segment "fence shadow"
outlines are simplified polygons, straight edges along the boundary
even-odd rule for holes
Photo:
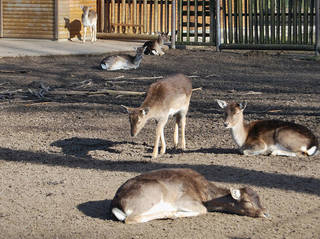
[[[52,166],[59,166],[63,167],[89,169],[113,171],[128,172],[136,172],[140,173],[152,170],[164,168],[192,168],[205,176],[209,180],[217,182],[240,184],[246,184],[260,187],[275,188],[320,196],[320,179],[310,176],[310,177],[267,172],[258,170],[248,169],[232,166],[217,165],[213,164],[208,165],[183,163],[179,164],[163,163],[159,160],[148,162],[140,160],[125,160],[117,161],[106,159],[80,158],[73,155],[65,155],[40,152],[33,152],[21,150],[14,150],[0,147],[0,159],[6,161],[40,164]],[[312,160],[318,160],[315,158],[309,159],[305,159],[306,163]],[[304,160],[302,159],[296,158],[291,160]],[[112,143],[117,144],[117,142]]]

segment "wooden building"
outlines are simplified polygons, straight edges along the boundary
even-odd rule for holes
[[[82,11],[80,7],[82,5],[90,6],[96,10],[97,0],[0,0],[0,37],[9,38],[24,38],[47,39],[65,39],[77,37],[80,38],[82,30],[81,25],[81,19]]]

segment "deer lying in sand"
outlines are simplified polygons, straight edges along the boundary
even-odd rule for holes
[[[137,69],[139,66],[141,62],[143,57],[144,47],[140,47],[136,49],[136,54],[135,56],[127,55],[122,54],[120,55],[109,56],[103,59],[100,64],[101,69],[104,70],[111,71],[120,70]]]
[[[91,33],[91,40],[92,42],[96,41],[97,25],[97,14],[94,10],[90,9],[92,7],[85,6],[81,6],[81,8],[83,12],[82,17],[82,21],[84,33],[83,38],[83,43],[85,43],[86,38],[87,28],[89,28]]]
[[[169,41],[169,38],[168,33],[159,33],[158,39],[156,40],[148,41],[144,43],[143,47],[147,47],[146,48],[144,52],[147,55],[159,55],[161,56],[165,54],[162,48],[164,44],[164,43]]]
[[[131,127],[131,136],[136,136],[144,126],[149,119],[153,119],[157,120],[156,135],[153,152],[153,158],[158,157],[158,148],[160,138],[161,140],[161,149],[160,154],[164,154],[166,150],[166,145],[164,135],[164,128],[170,116],[175,116],[176,122],[174,132],[174,144],[176,148],[178,144],[178,126],[181,126],[181,148],[184,150],[186,146],[185,139],[185,135],[186,115],[188,111],[192,90],[191,80],[182,74],[176,74],[154,83],[150,86],[145,99],[141,106],[137,108],[131,108],[123,106],[129,114],[129,120]]]
[[[231,129],[232,136],[236,143],[240,148],[244,155],[255,155],[271,153],[271,155],[290,156],[305,155],[312,156],[318,151],[318,142],[316,137],[309,129],[304,126],[289,122],[277,120],[262,120],[245,123],[244,120],[243,112],[246,106],[245,103],[228,103],[219,99],[217,102],[221,108],[225,109],[224,118],[224,123],[225,127]]]
[[[111,203],[110,211],[118,220],[123,221],[128,224],[141,223],[156,219],[160,219],[197,216],[202,214],[206,214],[209,211],[219,211],[228,212],[251,217],[268,217],[266,210],[262,206],[258,195],[255,191],[248,187],[237,189],[228,189],[219,187],[205,179],[205,177],[193,170],[184,168],[186,169],[164,169],[151,171],[128,180],[118,189]]]

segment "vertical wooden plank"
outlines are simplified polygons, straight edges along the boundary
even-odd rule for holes
[[[280,8],[281,6],[280,1],[282,0],[277,0],[276,9],[277,7],[277,24],[276,39],[276,43],[280,44],[280,32],[281,20],[280,22],[281,18],[281,13]]]
[[[172,0],[172,18],[171,29],[172,27],[171,33],[172,31],[172,36],[171,45],[172,49],[175,49],[176,48],[175,44],[176,40],[176,0]]]
[[[227,16],[226,9],[227,9],[226,0],[222,0],[222,4],[223,16],[223,43],[227,44],[228,43],[227,36],[227,18],[226,20]]]
[[[254,22],[253,15],[253,9],[254,7],[253,0],[249,0],[249,43],[252,44],[253,42],[253,20]]]
[[[178,8],[180,9],[178,10],[179,16],[179,34],[178,38],[181,43],[183,40],[183,13],[182,15],[183,11],[183,0],[179,0]]]
[[[228,2],[228,22],[229,32],[228,30],[229,36],[229,43],[232,44],[233,42],[233,28],[232,13],[232,0],[227,0]]]
[[[275,0],[271,0],[270,4],[271,18],[271,43],[274,44],[275,44]]]
[[[126,0],[122,0],[121,7],[122,7],[121,16],[121,23],[124,24],[126,23]],[[122,26],[121,28],[122,34],[125,29],[126,31],[125,27]]]
[[[205,0],[202,0],[202,42],[206,42],[206,23],[205,8]]]
[[[248,0],[244,0],[244,11],[245,27],[244,32],[245,30],[245,42],[247,45],[248,41]]]
[[[257,0],[254,0],[254,12],[255,28],[255,42],[256,44],[259,43],[259,30],[258,26],[259,28],[258,15],[258,5]]]
[[[147,32],[147,0],[143,0],[143,33],[146,34]]]
[[[289,44],[292,43],[292,18],[293,20],[292,11],[292,1],[289,1],[288,4],[288,24],[287,22],[288,28],[288,42]]]
[[[302,43],[302,11],[301,13],[302,9],[302,0],[297,0],[298,4],[297,8],[298,16],[297,15],[298,19],[297,25],[298,29],[297,43],[300,44]]]
[[[102,32],[104,28],[104,19],[105,7],[104,0],[100,0],[98,1],[99,5],[99,16],[98,14],[99,22],[99,26],[98,31],[101,31]]]
[[[304,15],[303,34],[304,37],[303,42],[304,44],[308,44],[308,16],[309,0],[304,0],[304,4],[303,17]]]
[[[165,21],[166,29],[165,31],[169,33],[169,19],[170,15],[169,8],[168,0],[165,0],[165,10],[166,14],[165,12],[166,17]],[[178,1],[178,8],[179,6],[179,0]],[[178,20],[179,22],[179,19]]]
[[[260,39],[260,43],[264,44],[263,43],[265,42],[264,37],[264,15],[263,4],[264,6],[263,1],[265,0],[260,0],[259,3],[259,23],[260,37],[259,35]]]
[[[160,5],[160,17],[159,22],[160,20],[160,32],[165,32],[164,27],[164,25],[163,16],[164,18],[163,13],[164,13],[163,9],[164,3],[163,5],[163,0],[161,0]]]
[[[269,45],[270,41],[269,25],[269,8],[268,3],[269,5],[269,0],[265,0],[264,11],[265,21],[264,19],[265,25],[265,43],[268,43]]]
[[[59,8],[59,0],[55,0],[55,12],[54,10],[55,15],[54,30],[54,36],[55,40],[58,40],[59,38],[59,21],[60,17]],[[2,0],[0,0],[0,37],[3,37],[3,13]]]
[[[281,3],[281,43],[286,43],[286,0],[282,0]]]
[[[133,24],[136,25],[137,25],[137,0],[133,0],[132,5],[133,3]],[[136,33],[137,33],[137,29],[138,28],[134,27],[136,29]]]
[[[215,8],[218,7],[219,7],[219,11],[220,9],[220,0],[216,0],[216,6],[214,5],[214,1],[210,1],[209,10],[210,8],[210,43],[215,43],[217,39],[215,36],[216,36],[218,30],[214,27],[216,26],[217,28],[218,24],[220,29],[220,17],[218,20],[218,9]],[[219,18],[220,16],[220,12],[219,13]],[[217,16],[215,19],[215,15]],[[216,13],[215,11],[216,9]],[[219,45],[220,47],[220,44]]]
[[[190,0],[187,0],[187,43],[191,42],[190,41]]]
[[[244,43],[243,40],[243,12],[242,14],[243,9],[242,4],[243,6],[243,0],[238,0],[238,10],[239,22],[238,27],[239,25],[239,43]]]
[[[298,0],[293,0],[293,43],[296,44],[297,42],[297,1],[300,1]]]
[[[216,0],[216,14],[215,12],[216,18],[216,41],[215,39],[216,45],[216,51],[220,51],[221,39],[221,30],[220,21],[221,17],[220,4],[220,0]],[[212,4],[210,7],[210,11],[213,12],[214,10],[214,5]],[[213,3],[213,1],[209,1],[211,2]],[[214,18],[212,15],[212,19]],[[213,41],[214,40],[210,41],[213,42]],[[213,26],[213,23],[212,24]]]
[[[310,3],[310,31],[309,38],[310,36],[309,40],[310,44],[314,44],[314,34],[313,30],[314,26],[314,0],[311,0]]]
[[[149,34],[155,33],[153,31],[153,23],[154,25],[153,16],[153,10],[152,12],[153,7],[152,4],[153,6],[153,1],[151,0],[149,2],[149,23],[148,21],[149,25]]]
[[[198,42],[198,0],[194,0],[194,22],[195,26],[194,31],[194,41],[197,42]]]
[[[238,31],[239,27],[238,14],[238,1],[240,0],[234,0],[234,6],[233,10],[234,16],[234,39],[235,43],[238,43],[239,41]]]
[[[158,26],[158,19],[159,21],[158,16],[159,15],[158,12],[159,8],[157,7],[159,7],[158,0],[154,0],[154,32],[156,33],[159,31]]]
[[[315,49],[315,53],[318,57],[319,53],[320,41],[320,18],[319,1],[317,0],[315,0],[315,10],[316,14],[315,19],[315,27],[316,37],[315,42],[316,40]]]

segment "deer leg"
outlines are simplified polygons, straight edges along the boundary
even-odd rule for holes
[[[178,146],[178,141],[179,129],[179,125],[181,125],[181,116],[182,115],[178,114],[177,113],[176,118],[174,133],[174,145],[176,149]]]
[[[249,143],[242,146],[241,149],[244,155],[250,156],[253,155],[257,155],[261,154],[266,153],[266,152],[268,148],[266,144],[262,141],[260,140],[256,140],[254,141]]]
[[[156,133],[156,137],[154,145],[153,156],[151,157],[156,158],[158,155],[159,140],[161,139],[161,154],[164,154],[166,149],[166,145],[164,137],[164,127],[166,123],[166,121],[159,121],[157,125]]]
[[[85,43],[87,30],[87,27],[84,27],[83,30],[84,31],[83,38],[83,43]]]
[[[174,212],[166,211],[160,211],[152,214],[136,215],[131,215],[126,218],[125,223],[128,224],[142,223],[157,219],[174,218]]]
[[[187,196],[187,197],[180,198],[178,203],[176,203],[177,209],[177,210],[174,215],[176,217],[189,217],[196,216],[207,213],[207,209],[200,201],[196,201]]]
[[[186,116],[184,113],[181,117],[181,144],[182,150],[185,150],[186,149],[185,134],[186,117]]]

